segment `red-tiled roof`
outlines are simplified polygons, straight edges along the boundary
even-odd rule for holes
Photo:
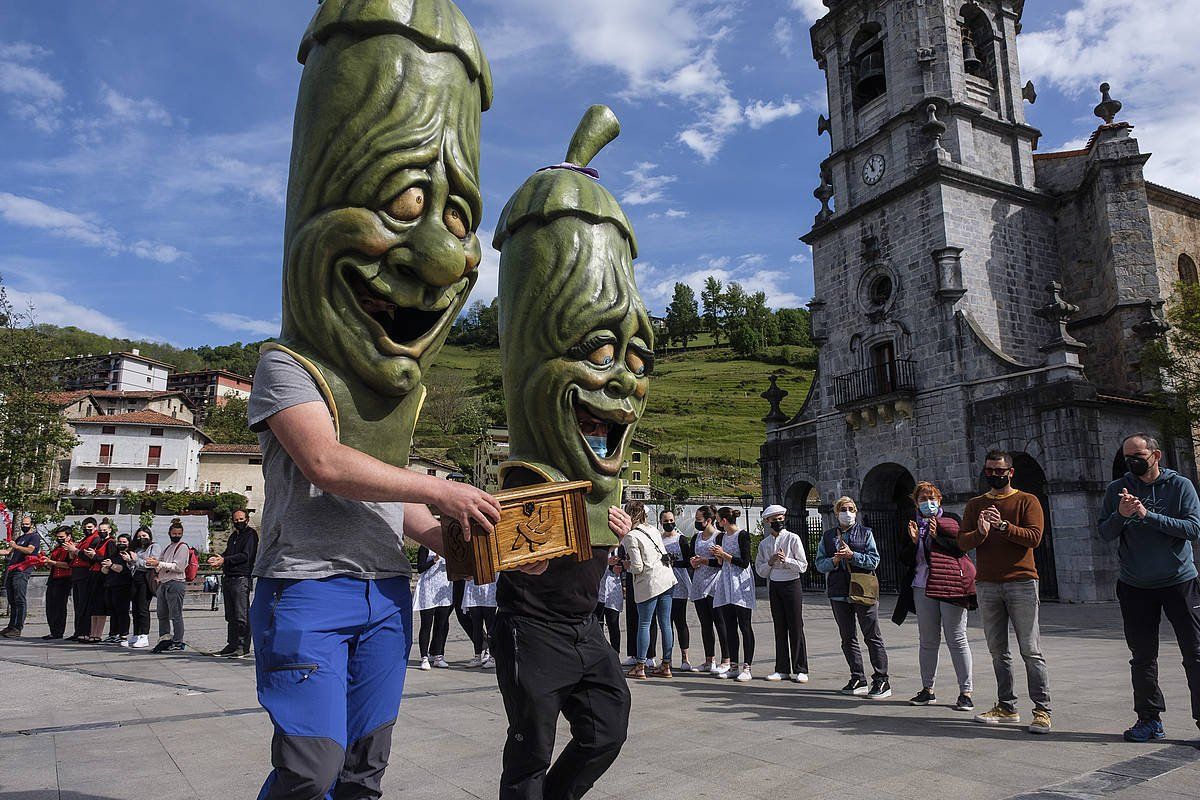
[[[123,424],[128,424],[193,428],[193,424],[153,411],[139,411],[128,413],[87,417],[73,420],[73,424],[100,424],[104,425]]]
[[[91,392],[83,390],[75,391],[51,392],[46,395],[51,401],[62,407],[72,404],[92,394]]]
[[[257,444],[207,444],[201,449],[201,454],[227,454],[250,455],[261,455],[261,447]]]

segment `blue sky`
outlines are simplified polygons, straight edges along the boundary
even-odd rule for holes
[[[142,336],[186,346],[263,338],[278,331],[282,219],[293,106],[300,73],[295,48],[316,4],[307,0],[69,0],[65,3],[4,3],[0,10],[0,273],[18,303],[32,302],[41,321],[75,325],[111,335]],[[621,118],[625,132],[594,163],[633,219],[640,239],[639,283],[650,306],[660,311],[677,279],[698,285],[708,273],[766,291],[775,307],[800,305],[812,294],[811,262],[797,237],[808,229],[817,205],[811,194],[829,139],[815,135],[815,119],[824,109],[824,77],[812,61],[807,28],[824,9],[819,0],[459,0],[478,31],[496,76],[496,104],[484,117],[483,175],[486,241],[506,198],[535,168],[559,161],[581,113],[590,103],[609,103]],[[1200,195],[1200,84],[1194,52],[1177,26],[1200,15],[1200,0],[1029,0],[1020,41],[1023,70],[1040,91],[1029,120],[1044,132],[1043,151],[1080,144],[1098,123],[1091,114],[1100,80],[1110,80],[1145,150],[1156,153],[1147,170],[1152,179]],[[496,256],[489,253],[475,297],[494,296]]]

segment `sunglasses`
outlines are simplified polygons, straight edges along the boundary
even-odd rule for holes
[[[990,477],[995,476],[997,477],[1007,475],[1011,470],[1011,468],[984,468],[984,475]]]

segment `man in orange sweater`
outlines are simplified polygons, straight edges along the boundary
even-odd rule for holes
[[[976,549],[978,603],[998,685],[998,701],[992,709],[976,716],[975,721],[987,724],[1018,725],[1021,720],[1015,706],[1016,700],[1009,637],[1010,623],[1015,633],[1019,649],[1026,667],[1028,691],[1035,705],[1029,733],[1046,734],[1051,730],[1050,696],[1046,664],[1040,648],[1039,609],[1039,578],[1034,558],[1034,549],[1041,543],[1044,523],[1043,509],[1036,496],[1014,489],[1011,484],[1014,473],[1011,456],[1004,451],[991,451],[986,456],[984,474],[991,491],[968,501],[957,543],[965,551]]]

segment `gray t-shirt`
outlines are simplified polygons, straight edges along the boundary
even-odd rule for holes
[[[316,579],[334,576],[350,576],[366,579],[380,579],[411,575],[411,566],[403,550],[403,504],[354,501],[328,494],[311,484],[270,430],[267,419],[292,406],[324,400],[312,376],[294,359],[281,351],[268,351],[259,361],[249,402],[249,425],[257,433],[262,450],[265,493],[259,548],[253,575],[258,577],[292,579]]]

